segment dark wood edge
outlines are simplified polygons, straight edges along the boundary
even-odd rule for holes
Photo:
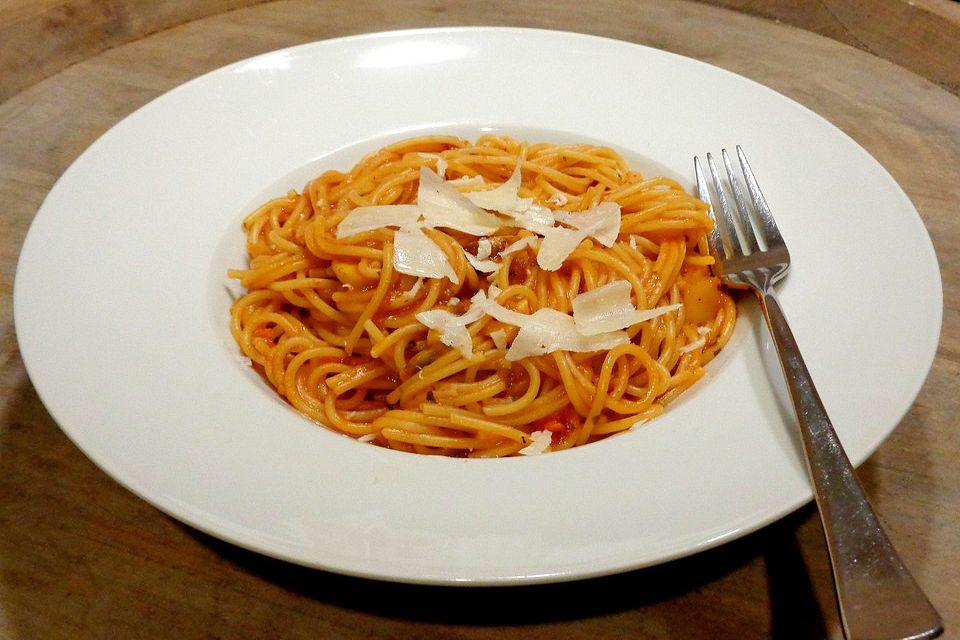
[[[261,3],[266,0],[203,0],[199,2],[156,2],[152,0],[16,0],[0,10],[0,102],[70,66],[103,51],[165,29],[210,15]],[[956,95],[960,95],[960,4],[947,0],[824,0],[798,3],[794,0],[698,0],[702,2],[778,21],[820,34],[867,51],[916,73]]]

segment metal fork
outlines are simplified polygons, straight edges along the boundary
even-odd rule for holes
[[[721,151],[726,177],[726,185],[710,153],[706,157],[717,203],[716,207],[698,157],[694,161],[699,197],[709,205],[716,224],[708,239],[716,261],[714,271],[728,286],[752,289],[757,296],[775,346],[798,421],[808,469],[829,552],[844,633],[849,640],[936,638],[943,630],[941,618],[902,563],[871,508],[812,381],[772,286],[790,269],[790,254],[741,147],[736,149],[749,198],[749,204],[726,150]]]

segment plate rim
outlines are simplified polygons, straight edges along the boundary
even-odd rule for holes
[[[39,397],[67,437],[113,479],[139,497],[170,516],[208,534],[249,550],[304,565],[367,578],[427,584],[528,584],[595,577],[664,562],[706,550],[766,526],[786,515],[810,500],[810,494],[795,500],[787,507],[738,529],[704,542],[698,546],[668,554],[655,561],[628,566],[610,566],[589,570],[570,570],[523,576],[487,576],[479,578],[441,576],[406,576],[322,563],[305,562],[303,558],[276,550],[266,550],[240,536],[232,536],[200,519],[190,517],[151,496],[147,495],[112,471],[106,461],[93,457],[77,438],[77,434],[62,425],[52,409],[47,390],[34,385]],[[575,37],[584,41],[600,41],[630,48],[638,48],[691,62],[750,83],[810,113],[861,149],[855,140],[831,123],[803,105],[751,79],[699,60],[649,46],[618,39],[575,32],[517,27],[459,26],[452,27],[408,29],[351,35],[305,43],[249,57],[207,72],[169,90],[122,118],[81,153],[64,172],[44,198],[34,222],[43,215],[47,205],[65,179],[88,155],[96,152],[97,145],[123,123],[131,121],[138,114],[153,107],[155,103],[242,65],[280,51],[301,52],[320,46],[335,46],[339,43],[422,36],[514,32],[530,32],[552,37]],[[23,257],[36,227],[31,223],[17,262],[14,289],[14,326],[19,327],[23,321],[23,290],[20,286]],[[936,344],[942,330],[943,299],[941,278],[937,278],[939,297]],[[914,399],[928,376],[937,350],[934,345],[924,376],[916,384],[916,392],[911,394]],[[859,463],[871,454],[885,441],[886,436],[856,457]],[[933,245],[925,226],[917,213],[917,221],[924,230],[930,253],[935,257]],[[24,352],[24,366],[31,380],[36,378],[29,358]],[[899,189],[906,202],[912,204],[897,182],[887,173],[888,180]],[[912,405],[912,401],[895,421],[894,429]]]

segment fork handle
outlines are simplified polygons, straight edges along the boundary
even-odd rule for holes
[[[849,640],[912,639],[935,638],[943,632],[942,620],[899,558],[870,505],[828,416],[799,350],[779,302],[772,290],[757,292],[775,346],[798,420],[806,461],[823,527],[837,590],[839,609],[845,635]]]

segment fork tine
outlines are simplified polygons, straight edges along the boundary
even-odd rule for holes
[[[710,215],[714,220],[714,225],[707,237],[711,252],[719,259],[723,259],[727,256],[719,230],[719,224],[716,219],[708,185],[700,163],[699,158],[695,157],[694,161],[696,178],[698,190],[698,197],[709,206],[709,211]]]
[[[728,248],[727,258],[745,255],[741,242],[738,231],[730,210],[730,206],[728,202],[723,188],[723,184],[713,160],[712,154],[707,153],[707,162],[715,188],[719,205],[719,216],[716,208],[714,208],[714,217],[724,242],[724,246]]]
[[[783,245],[783,240],[769,207],[764,197],[754,174],[741,147],[737,145],[736,149],[747,187],[756,210],[763,233],[762,234],[766,249],[772,245]]]
[[[742,232],[741,238],[747,253],[754,253],[760,249],[757,239],[757,235],[750,214],[749,209],[743,195],[739,180],[732,166],[729,155],[723,148],[721,155],[731,188],[738,215],[739,228]]]

